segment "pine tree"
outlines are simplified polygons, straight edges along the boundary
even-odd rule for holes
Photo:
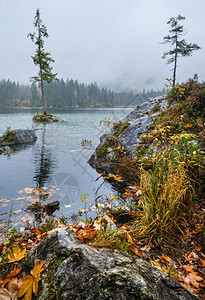
[[[42,96],[43,108],[43,112],[46,116],[46,107],[44,93],[44,82],[50,83],[52,81],[57,79],[56,77],[57,73],[53,74],[52,72],[52,68],[49,64],[54,62],[54,61],[51,57],[49,52],[46,52],[44,48],[44,42],[43,38],[48,38],[49,36],[47,32],[46,26],[42,24],[42,21],[40,17],[40,12],[37,8],[36,13],[34,20],[34,28],[35,26],[37,32],[31,33],[28,34],[28,38],[29,36],[36,46],[36,48],[35,54],[32,58],[35,65],[39,66],[39,71],[37,75],[38,76],[31,77],[32,80],[40,83],[41,90]]]
[[[175,18],[173,17],[169,19],[170,20],[166,23],[169,24],[171,29],[169,30],[170,34],[162,39],[165,40],[161,43],[163,44],[170,44],[173,48],[169,51],[164,53],[162,57],[164,60],[167,56],[171,56],[172,57],[167,60],[167,64],[174,63],[173,74],[173,85],[174,85],[176,81],[176,77],[177,61],[179,56],[183,56],[183,57],[187,56],[191,56],[193,51],[201,49],[197,44],[188,44],[184,39],[180,39],[181,36],[184,36],[184,30],[183,26],[179,25],[179,21],[185,20],[185,17],[179,15]]]

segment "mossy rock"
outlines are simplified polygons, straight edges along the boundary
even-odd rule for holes
[[[23,130],[19,129],[17,130],[7,131],[4,135],[0,137],[0,146],[12,145],[19,144],[27,143],[36,141],[37,138],[35,132],[32,130]]]
[[[106,157],[108,150],[108,148],[111,148],[117,143],[116,138],[116,137],[112,135],[108,137],[107,137],[102,145],[97,149],[96,150],[96,154],[98,158],[101,158]]]
[[[59,122],[60,120],[57,116],[49,114],[36,114],[35,116],[34,114],[33,121],[38,122]]]
[[[0,139],[8,140],[15,136],[17,133],[15,130],[12,130],[5,133],[5,134],[0,137]]]

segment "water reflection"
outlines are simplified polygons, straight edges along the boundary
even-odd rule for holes
[[[34,161],[35,167],[34,176],[34,180],[36,184],[36,188],[41,188],[48,182],[55,170],[56,166],[56,160],[55,155],[52,151],[48,144],[46,142],[46,128],[45,126],[42,130],[41,143],[40,151],[38,150],[34,155]]]

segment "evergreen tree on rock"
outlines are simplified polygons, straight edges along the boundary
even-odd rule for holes
[[[179,21],[185,20],[185,17],[179,15],[175,18],[173,17],[169,19],[170,20],[166,23],[169,24],[171,29],[169,30],[170,34],[170,35],[164,37],[163,40],[162,44],[170,44],[172,48],[170,51],[164,53],[162,57],[164,59],[168,56],[172,56],[167,60],[167,64],[174,63],[173,74],[173,85],[174,85],[176,81],[176,77],[177,61],[179,56],[185,57],[187,56],[191,56],[193,51],[201,49],[197,44],[188,44],[184,39],[180,39],[180,37],[185,35],[183,26],[179,25]]]
[[[39,83],[41,88],[43,107],[43,114],[47,116],[46,110],[46,106],[44,92],[44,82],[50,83],[54,80],[58,80],[56,76],[58,74],[56,73],[52,73],[52,67],[49,65],[55,61],[51,58],[51,53],[45,51],[44,46],[44,42],[43,38],[47,38],[49,37],[46,26],[42,24],[42,21],[40,17],[40,11],[41,10],[37,9],[33,24],[36,29],[36,32],[28,34],[28,38],[29,36],[36,46],[35,56],[31,56],[35,65],[39,66],[39,71],[37,75],[38,76],[35,76],[31,77],[32,80]]]

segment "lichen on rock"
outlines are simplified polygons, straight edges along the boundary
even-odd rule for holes
[[[46,259],[46,266],[47,270],[42,279],[42,287],[39,292],[38,299],[41,300],[49,299],[50,285],[60,300],[79,299],[92,300],[96,299],[100,300],[111,299],[116,300],[120,299],[157,300],[165,300],[169,299],[176,300],[193,300],[197,298],[194,296],[172,279],[164,272],[154,267],[149,263],[141,259],[120,252],[102,248],[98,249],[82,243],[77,240],[70,231],[62,229],[56,229],[31,250],[28,255],[24,264],[24,269],[29,269],[33,268],[36,256],[39,261]]]

